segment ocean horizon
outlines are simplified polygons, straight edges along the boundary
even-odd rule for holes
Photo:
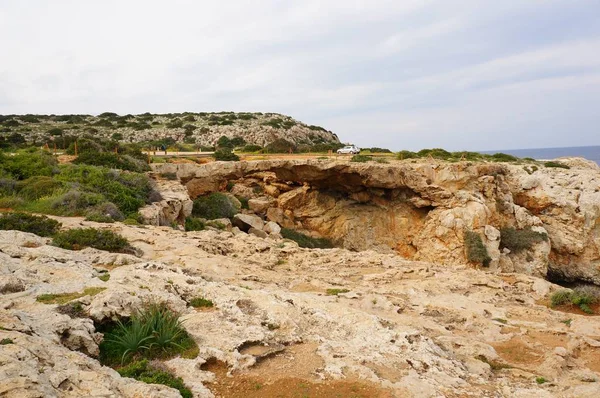
[[[529,157],[538,160],[542,160],[553,159],[563,157],[582,157],[595,162],[600,165],[600,146],[583,146],[579,147],[567,147],[545,148],[514,149],[510,150],[491,150],[481,151],[481,153],[492,154],[501,152],[522,158]]]

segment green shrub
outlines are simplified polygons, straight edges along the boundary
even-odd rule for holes
[[[384,148],[376,147],[372,147],[370,148],[362,148],[362,151],[373,153],[392,153],[392,151],[388,149]]]
[[[53,240],[53,244],[64,249],[73,250],[80,250],[84,248],[89,247],[112,252],[132,252],[132,248],[127,240],[123,237],[109,230],[100,230],[92,228],[82,228],[80,229],[74,229],[63,231],[55,235]]]
[[[235,214],[239,213],[239,209],[235,203],[225,194],[216,192],[208,195],[197,198],[194,202],[192,213],[194,216],[204,218],[208,220],[222,218],[232,218]]]
[[[369,156],[363,155],[358,154],[360,155],[356,155],[352,156],[351,160],[349,161],[354,162],[361,162],[361,163],[369,161],[373,159]]]
[[[0,178],[0,196],[4,197],[7,196],[15,195],[17,193],[18,189],[18,185],[17,181],[12,179],[13,178]]]
[[[0,230],[17,230],[25,232],[33,233],[37,235],[47,237],[55,235],[58,231],[62,224],[57,221],[44,216],[38,216],[22,213],[7,213],[0,216]]]
[[[249,144],[247,145],[245,145],[241,150],[241,152],[258,152],[262,150],[263,148],[263,147],[259,145]]]
[[[558,162],[552,161],[547,161],[549,162],[545,162],[544,165],[545,167],[556,168],[570,169],[570,166]]]
[[[76,183],[83,190],[90,194],[100,195],[94,203],[89,205],[94,206],[104,202],[110,202],[115,204],[123,214],[129,214],[134,213],[148,201],[148,197],[152,190],[148,177],[143,174],[130,172],[126,173],[94,166],[80,165],[69,165],[62,168],[60,174],[55,177],[59,180],[71,183]]]
[[[146,162],[132,157],[128,155],[119,155],[114,153],[108,152],[95,153],[91,152],[83,152],[72,162],[75,164],[84,164],[96,166],[101,166],[116,169],[138,172],[148,171],[149,167]]]
[[[171,310],[165,304],[149,304],[143,309],[134,314],[129,321],[125,322],[118,321],[116,325],[105,333],[104,340],[100,347],[101,353],[100,358],[103,363],[108,364],[126,363],[131,360],[135,360],[143,358],[169,358],[179,354],[189,357],[191,352],[196,351],[197,345],[185,330],[179,318],[179,314]]]
[[[24,150],[17,153],[13,156],[6,156],[0,153],[0,171],[3,171],[17,180],[24,180],[36,176],[51,176],[59,172],[57,160],[47,151],[33,150]]]
[[[451,153],[443,149],[439,148],[435,148],[431,149],[424,149],[418,152],[417,151],[417,156],[420,157],[426,157],[430,156],[437,159],[442,159],[444,160],[449,158],[453,156],[452,155]]]
[[[578,287],[572,290],[560,290],[554,293],[551,297],[551,307],[554,307],[562,305],[574,305],[579,307],[584,312],[590,314],[594,314],[594,312],[590,306],[590,305],[595,304],[600,300],[600,289],[593,287]]]
[[[214,306],[214,303],[210,300],[206,299],[202,297],[196,297],[191,299],[189,303],[192,307],[197,308],[209,308]]]
[[[465,247],[467,255],[467,259],[471,262],[476,263],[481,263],[484,267],[488,267],[491,261],[491,258],[488,253],[487,249],[483,243],[480,235],[472,231],[465,230],[464,237]]]
[[[236,154],[232,152],[231,148],[223,147],[225,148],[220,148],[214,152],[213,157],[218,161],[238,161],[241,159]]]
[[[206,227],[205,223],[201,219],[192,217],[187,217],[185,220],[184,228],[185,226],[185,231],[200,231],[205,229]]]
[[[294,230],[292,229],[284,228],[280,231],[283,238],[292,240],[296,242],[300,247],[307,248],[322,248],[320,249],[330,248],[334,247],[331,241],[325,238],[314,238]]]
[[[548,241],[548,236],[544,233],[533,231],[530,226],[521,230],[517,230],[512,227],[510,227],[500,229],[501,235],[500,248],[507,248],[513,252],[518,252],[530,249],[535,244],[544,241]]]
[[[127,366],[118,369],[119,374],[123,377],[127,377],[150,384],[160,384],[177,389],[183,398],[192,398],[193,395],[190,389],[186,387],[181,378],[177,377],[166,371],[157,369],[149,365],[148,360],[143,360],[134,362]]]
[[[514,156],[502,153],[497,153],[490,156],[491,160],[499,162],[511,162],[518,161],[518,158]]]
[[[84,214],[88,209],[97,205],[105,201],[105,198],[100,194],[71,190],[60,196],[54,198],[50,204],[50,208],[43,212],[50,212],[53,214],[69,216],[79,216]]]
[[[88,214],[84,220],[89,221],[101,223],[113,223],[115,220],[111,218],[111,217],[101,213],[94,211],[93,211],[89,213]]]
[[[77,145],[77,154],[90,153],[100,153],[106,151],[102,144],[93,139],[87,138],[81,138],[69,145],[69,146],[65,151],[65,153],[71,155],[75,155],[75,148]]]
[[[4,339],[0,340],[0,345],[5,345],[14,344],[13,340],[9,338],[2,338]]]
[[[48,176],[32,176],[18,184],[19,195],[25,199],[30,200],[36,200],[43,197],[50,196],[64,188],[64,184],[60,181],[58,181]]]
[[[238,196],[235,197],[240,201],[241,207],[241,209],[244,209],[249,210],[249,199],[244,197]]]
[[[287,153],[292,152],[296,152],[297,149],[295,144],[291,142],[284,139],[279,138],[269,144],[263,148],[263,153]]]

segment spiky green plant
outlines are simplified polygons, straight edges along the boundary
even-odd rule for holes
[[[120,354],[121,363],[125,363],[125,360],[129,357],[150,349],[151,341],[153,337],[150,325],[138,317],[132,317],[130,323],[124,324],[118,319],[116,330],[106,336],[105,340],[109,348],[114,354]]]
[[[167,352],[169,348],[175,347],[182,349],[184,348],[177,342],[186,334],[177,313],[170,311],[166,306],[158,304],[151,304],[145,311],[140,314],[141,321],[150,327],[152,336],[152,340],[150,344],[150,348],[157,348]]]

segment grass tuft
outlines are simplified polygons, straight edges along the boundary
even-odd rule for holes
[[[91,287],[86,289],[82,292],[67,293],[55,294],[44,294],[37,296],[36,301],[46,304],[64,304],[76,299],[86,296],[94,296],[101,292],[107,288],[101,287]]]
[[[342,288],[343,289],[335,288],[331,288],[326,290],[326,294],[329,295],[334,295],[336,296],[342,293],[348,293],[350,290]]]

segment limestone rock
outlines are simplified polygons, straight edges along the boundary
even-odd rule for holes
[[[259,217],[255,215],[247,214],[236,214],[232,220],[232,224],[237,227],[242,231],[247,232],[250,228],[254,228],[262,231],[264,224],[263,220]]]
[[[267,232],[264,231],[253,227],[251,227],[250,229],[249,227],[248,233],[256,236],[262,238],[267,238],[268,236]]]
[[[248,204],[251,211],[258,214],[264,214],[267,210],[267,209],[271,207],[274,201],[272,198],[264,197],[260,197],[258,198],[248,199]]]
[[[144,224],[159,226],[168,226],[175,222],[182,222],[192,213],[193,203],[186,189],[177,181],[159,180],[156,187],[163,200],[151,204],[141,208],[139,212],[142,217]]]
[[[281,231],[281,227],[276,223],[272,221],[270,221],[265,224],[264,228],[263,228],[265,232],[272,235],[273,234],[279,234]]]

